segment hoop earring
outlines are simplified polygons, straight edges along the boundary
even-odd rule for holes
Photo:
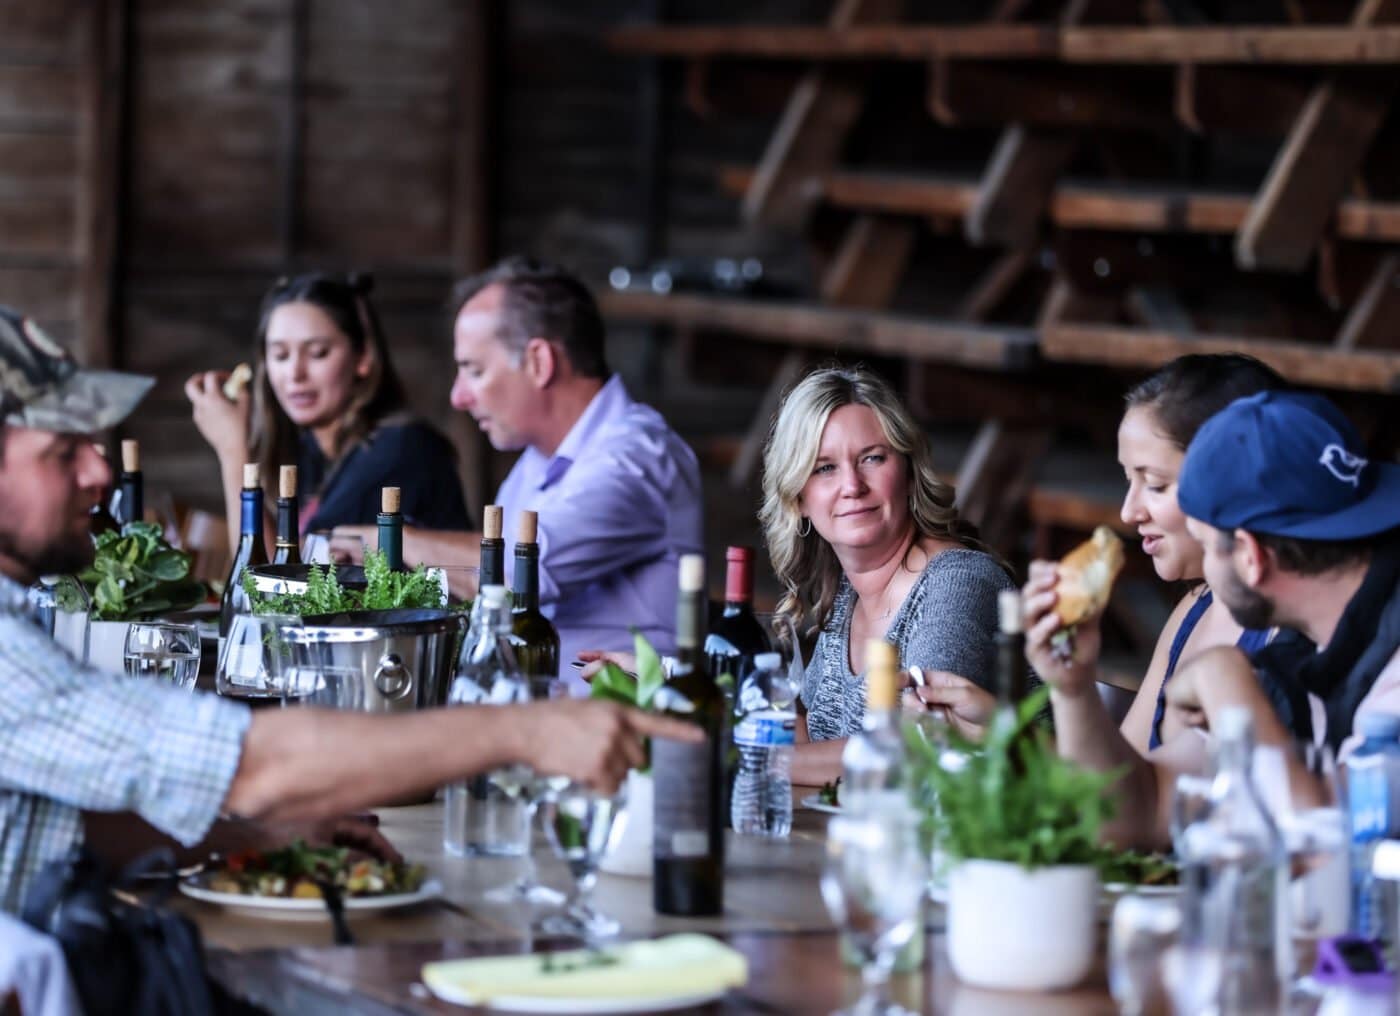
[[[807,537],[812,532],[812,524],[809,517],[803,516],[797,531],[797,535],[801,538]],[[805,529],[802,527],[805,523]]]

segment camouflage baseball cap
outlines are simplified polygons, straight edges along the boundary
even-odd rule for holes
[[[128,416],[155,383],[153,378],[113,371],[83,369],[60,345],[46,335],[34,321],[0,304],[0,418],[8,425],[66,433],[91,433],[110,428]]]

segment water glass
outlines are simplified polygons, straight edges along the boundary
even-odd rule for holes
[[[200,638],[196,625],[159,622],[135,622],[128,627],[124,648],[124,664],[126,673],[130,676],[157,680],[187,690],[193,689],[197,678],[200,661]]]
[[[282,629],[300,624],[300,618],[291,615],[238,613],[234,615],[216,666],[216,690],[218,694],[239,699],[251,705],[281,705],[284,695],[283,682],[291,667],[290,644],[283,636]]]
[[[1180,928],[1181,912],[1177,900],[1128,894],[1119,898],[1113,909],[1109,932],[1108,955],[1108,977],[1110,993],[1124,1016],[1133,1016],[1160,1009],[1164,987],[1161,966],[1164,955],[1174,942]]]
[[[1348,818],[1341,794],[1334,752],[1328,745],[1295,740],[1287,749],[1264,745],[1255,750],[1254,778],[1275,818],[1289,854],[1294,878],[1289,897],[1293,933],[1298,937],[1315,938],[1340,934],[1347,931],[1350,889],[1347,850],[1349,844]]]
[[[472,601],[477,592],[479,568],[471,566],[445,565],[426,565],[426,574],[441,586],[443,598],[442,607],[460,607]]]
[[[539,805],[548,839],[556,855],[567,864],[574,888],[565,902],[563,914],[550,915],[540,922],[540,930],[548,934],[576,935],[589,944],[618,935],[619,922],[598,911],[591,903],[591,893],[596,882],[598,865],[608,845],[614,822],[625,803],[625,789],[619,789],[615,795],[603,795],[579,783],[569,781],[554,785],[541,799]]]
[[[827,856],[820,883],[823,900],[831,916],[862,960],[863,994],[847,1012],[847,1016],[902,1016],[908,1012],[888,999],[888,981],[898,951],[921,929],[923,891],[927,873],[926,856],[917,833],[917,818],[909,808],[836,815],[827,826]]]

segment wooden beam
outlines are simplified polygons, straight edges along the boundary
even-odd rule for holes
[[[816,198],[804,184],[809,177],[836,167],[848,134],[854,126],[864,106],[868,76],[820,68],[809,71],[797,85],[760,160],[740,209],[745,221],[799,232],[805,225]],[[895,18],[903,0],[840,0],[831,18],[830,28],[841,32],[861,23]]]
[[[982,424],[958,467],[956,493],[958,513],[978,527],[982,539],[995,548],[1006,550],[1016,535],[1019,511],[1031,489],[1035,466],[1050,443],[1051,431],[1044,427],[1012,427],[992,418]]]
[[[999,256],[968,292],[960,303],[956,315],[959,320],[973,322],[985,320],[999,306],[1022,279],[1035,260],[1035,252],[1028,249],[1019,249],[1006,252]]]
[[[978,246],[994,245],[1012,247],[1028,245],[1034,238],[1058,177],[1073,155],[1077,142],[1073,136],[1046,132],[1017,124],[1004,131],[982,177],[976,199],[965,220],[965,231],[969,241]]]
[[[824,302],[843,307],[878,309],[888,306],[906,269],[916,236],[916,225],[911,221],[880,216],[863,215],[852,223],[822,281],[821,294]]]
[[[945,126],[1002,126],[1012,121],[1038,127],[1139,128],[1168,129],[1172,122],[1173,74],[1168,68],[1120,68],[1114,74],[1111,87],[1107,87],[1101,69],[1022,63],[974,63],[962,61],[938,61],[930,66],[927,106],[934,119]]]
[[[1234,233],[1245,220],[1251,204],[1250,195],[1190,190],[1172,187],[1124,187],[1065,180],[1056,186],[1047,211],[1051,223],[1062,228],[1139,232],[1225,234]],[[807,184],[828,204],[843,209],[927,217],[964,217],[975,202],[979,187],[974,181],[901,174],[841,171],[815,178]],[[1400,202],[1348,198],[1339,205],[1334,230],[1343,239],[1377,242],[1400,242]],[[728,167],[720,172],[719,185],[728,192],[741,195],[752,173],[742,167]]]
[[[608,44],[620,52],[696,59],[756,58],[811,61],[858,61],[874,59],[925,61],[938,58],[1000,60],[1059,60],[1071,63],[1164,64],[1400,65],[1400,27],[1362,29],[1335,26],[1127,27],[1061,27],[1045,24],[975,24],[954,26],[876,25],[836,31],[829,28],[785,25],[626,27],[608,33]]]
[[[606,291],[600,294],[600,304],[606,316],[618,320],[646,321],[744,334],[772,342],[808,347],[828,347],[842,354],[873,354],[1001,369],[1025,368],[1033,362],[1035,339],[1030,329],[982,326],[907,316],[778,301],[685,294],[662,295]]]
[[[1040,354],[1047,360],[1061,362],[1082,362],[1138,369],[1154,369],[1184,354],[1242,352],[1258,357],[1295,383],[1331,388],[1400,393],[1400,353],[1348,350],[1289,340],[1236,337],[1199,333],[1160,332],[1106,325],[1059,322],[1044,328],[1040,334]]]
[[[90,367],[113,367],[120,362],[118,343],[118,281],[126,202],[125,172],[127,155],[124,140],[129,97],[130,12],[128,0],[97,0],[82,7],[79,28],[79,105],[77,207],[73,247],[78,267],[78,358]]]
[[[1336,349],[1351,350],[1366,348],[1400,349],[1400,253],[1392,253],[1385,256],[1377,266],[1361,295],[1352,307],[1334,341]]]

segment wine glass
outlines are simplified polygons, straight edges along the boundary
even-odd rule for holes
[[[197,627],[192,624],[179,624],[167,622],[136,622],[129,625],[124,644],[124,667],[129,676],[151,679],[169,683],[178,688],[193,690],[200,665],[200,640]]]
[[[844,931],[862,963],[862,996],[841,1016],[904,1016],[908,1012],[888,998],[888,981],[897,953],[920,929],[927,861],[917,833],[917,818],[911,809],[897,808],[834,816],[828,823],[826,860],[820,883],[823,900],[833,920]]]
[[[471,601],[476,595],[478,582],[479,568],[471,566],[447,565],[426,565],[426,574],[439,583],[443,592],[442,606],[447,607],[459,607]]]
[[[301,619],[291,615],[238,613],[233,617],[228,634],[221,648],[216,668],[216,690],[218,694],[242,700],[251,705],[280,705],[284,695],[283,682],[291,668],[290,643],[283,635],[282,629],[299,625]]]
[[[603,795],[573,780],[553,785],[539,802],[547,837],[556,855],[566,863],[573,881],[573,889],[564,904],[563,913],[550,915],[539,923],[540,930],[546,934],[575,935],[590,944],[616,936],[620,930],[619,922],[601,913],[591,903],[591,892],[596,882],[598,864],[608,845],[614,821],[625,806],[625,789],[619,789],[615,795]]]

